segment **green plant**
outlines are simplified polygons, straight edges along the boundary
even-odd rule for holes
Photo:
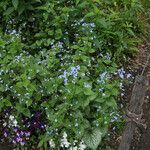
[[[138,12],[142,11],[142,5],[139,0],[128,0],[124,1],[106,0],[78,0],[74,1],[58,0],[47,1],[43,0],[22,1],[16,0],[12,1],[8,0],[2,0],[0,4],[1,28],[0,51],[0,68],[1,66],[0,75],[0,110],[5,113],[4,128],[4,136],[8,136],[11,141],[28,147],[36,147],[40,148],[45,147],[46,150],[49,147],[56,149],[61,147],[73,149],[72,146],[85,149],[85,144],[87,149],[96,149],[105,135],[113,117],[111,113],[117,113],[117,105],[116,101],[119,91],[119,79],[114,76],[121,60],[125,60],[137,51],[136,46],[138,41],[137,36],[141,32],[137,15]]]

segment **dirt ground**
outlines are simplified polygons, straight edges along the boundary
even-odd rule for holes
[[[145,102],[143,106],[143,110],[144,114],[143,115],[143,119],[145,119],[145,123],[147,126],[147,128],[145,129],[142,127],[137,126],[137,129],[136,127],[132,142],[130,150],[150,150],[150,87],[146,94],[145,98]],[[134,64],[135,64],[135,69],[136,67],[138,71],[137,71],[138,73],[142,72],[143,68],[145,68],[143,75],[146,76],[150,77],[150,58],[148,61],[148,58],[150,54],[150,47],[144,45],[140,47],[140,51]],[[146,64],[146,68],[145,66]]]
[[[147,126],[146,130],[145,128],[138,125],[136,126],[131,145],[130,150],[150,150],[150,114],[150,89],[149,89],[146,94],[145,98],[145,102],[143,106],[143,110],[144,114],[143,115],[143,119],[145,119],[145,123]],[[148,59],[150,56],[150,49],[148,46],[142,45],[139,48],[140,51],[139,52],[135,59],[133,60],[132,61],[130,65],[133,71],[135,76],[140,75],[146,76],[150,77],[150,59]],[[127,87],[126,88],[125,95],[123,99],[122,99],[124,104],[127,105],[128,105],[130,98],[131,98],[132,90],[134,84],[132,84]],[[117,150],[117,148],[116,146],[114,150]],[[116,144],[119,145],[119,142]]]
[[[135,131],[133,140],[131,146],[130,150],[150,150],[150,116],[149,118],[150,114],[150,90],[149,90],[146,95],[145,99],[147,102],[143,105],[143,109],[144,113],[143,117],[146,121],[147,128],[145,129],[141,127],[137,127]]]

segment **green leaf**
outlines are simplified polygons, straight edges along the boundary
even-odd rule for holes
[[[80,94],[82,92],[82,88],[80,87],[76,87],[75,94]]]
[[[0,46],[5,46],[5,42],[1,39],[0,40]]]
[[[97,96],[97,94],[95,94],[90,96],[87,98],[91,101],[94,100]]]
[[[22,4],[23,5],[19,5],[18,10],[18,14],[20,15],[24,12],[25,8],[26,7]]]
[[[40,2],[41,4],[41,0],[35,0],[36,2]]]
[[[18,0],[12,0],[12,3],[15,9],[16,10],[17,10],[19,2]]]
[[[5,99],[4,104],[5,102],[5,106],[12,106],[11,102],[7,99]]]
[[[86,15],[85,14],[85,18],[92,17],[96,14],[93,12],[91,12],[89,13]]]
[[[5,90],[3,85],[0,85],[0,92],[4,92],[4,90]]]
[[[41,142],[39,142],[37,147],[39,148],[43,146],[44,142],[44,138],[39,141]]]
[[[87,88],[84,90],[84,94],[87,95],[94,95],[95,94],[91,89]]]
[[[27,108],[25,108],[23,112],[24,115],[28,117],[31,117],[31,113],[29,109]]]
[[[97,50],[91,48],[89,51],[89,53],[93,53]]]
[[[90,101],[89,99],[84,99],[82,105],[83,109],[84,108],[89,105]]]
[[[112,95],[117,96],[118,96],[119,92],[118,89],[114,88],[112,88]]]
[[[10,7],[4,12],[4,16],[8,16],[14,11],[14,7]]]
[[[80,0],[76,0],[76,5],[79,5],[77,4],[81,1]]]
[[[15,109],[19,112],[17,113],[23,113],[24,112],[24,108],[20,103],[16,103]]]
[[[61,29],[57,29],[55,35],[56,39],[59,39],[62,35],[62,30]]]
[[[111,98],[106,101],[106,105],[110,107],[116,108],[117,106],[115,99]]]
[[[97,97],[95,101],[102,103],[106,100],[106,99],[102,97],[98,97],[98,99]]]
[[[103,135],[102,131],[98,128],[93,129],[95,130],[90,131],[86,131],[85,135],[84,135],[83,139],[88,148],[93,149],[91,150],[96,150],[102,139],[102,135]]]
[[[27,100],[27,107],[31,106],[33,101],[34,100],[31,99]]]

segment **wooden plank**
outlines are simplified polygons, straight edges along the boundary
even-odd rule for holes
[[[128,111],[132,114],[140,115],[142,112],[142,106],[144,102],[145,95],[147,90],[150,85],[150,79],[149,77],[141,76],[137,76],[135,80],[135,83],[133,89],[131,98],[129,106]],[[135,127],[136,127],[136,123],[132,121],[127,123],[125,129],[123,133],[121,142],[119,146],[119,149],[117,150],[129,150],[132,140]]]

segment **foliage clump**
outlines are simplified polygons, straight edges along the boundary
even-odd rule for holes
[[[71,1],[61,0],[53,1],[39,0],[2,0],[0,3],[0,15],[1,21],[0,30],[1,30],[0,39],[0,111],[5,114],[4,124],[4,136],[9,138],[11,142],[29,147],[44,147],[47,149],[50,147],[56,149],[61,147],[73,149],[96,149],[107,132],[109,126],[117,111],[117,106],[116,102],[119,91],[119,81],[115,76],[119,64],[137,51],[136,47],[138,42],[137,35],[141,33],[140,22],[138,14],[142,12],[143,8],[140,0],[75,0]]]

